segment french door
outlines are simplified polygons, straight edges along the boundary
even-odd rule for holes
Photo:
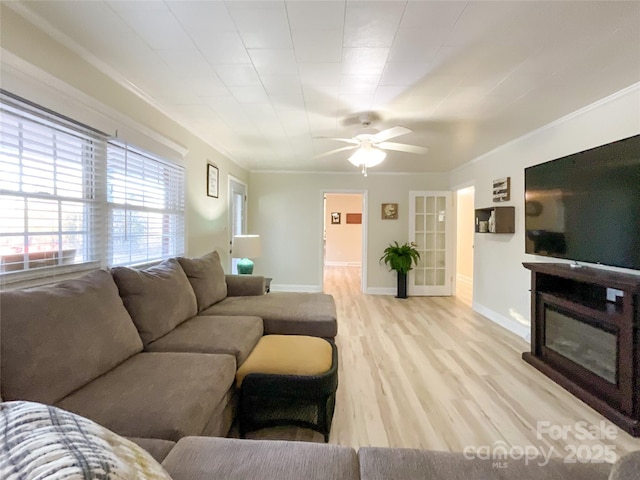
[[[449,246],[453,223],[453,219],[448,217],[452,207],[451,192],[439,192],[411,191],[410,195],[409,212],[409,240],[415,243],[420,254],[420,259],[417,265],[409,272],[408,281],[408,294],[418,296],[446,296],[451,295],[452,287],[452,257]]]

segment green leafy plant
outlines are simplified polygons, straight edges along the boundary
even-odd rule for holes
[[[413,242],[399,245],[397,241],[385,248],[383,256],[378,260],[385,263],[391,270],[394,270],[400,273],[407,274],[412,269],[412,265],[417,263],[420,258],[420,255],[416,248],[417,245]]]

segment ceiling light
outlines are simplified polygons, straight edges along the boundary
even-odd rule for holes
[[[349,161],[356,166],[372,167],[380,164],[384,160],[386,156],[386,152],[376,148],[371,147],[367,148],[363,146],[363,147],[357,149],[355,153],[349,157]]]

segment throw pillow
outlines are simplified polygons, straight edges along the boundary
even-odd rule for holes
[[[216,303],[224,299],[227,295],[227,288],[225,272],[222,267],[218,252],[215,251],[198,258],[188,258],[182,257],[178,258],[179,262],[186,274],[196,295],[199,312]]]
[[[31,402],[16,401],[0,403],[0,477],[7,480],[20,479],[58,479],[161,480],[172,480],[163,468],[147,452],[134,443],[85,418],[58,408]]]
[[[145,346],[173,330],[176,326],[197,314],[197,304],[194,292],[182,268],[176,259],[168,259],[158,265],[142,270],[125,267],[113,267],[111,272],[117,285],[124,304],[134,322],[142,340]]]

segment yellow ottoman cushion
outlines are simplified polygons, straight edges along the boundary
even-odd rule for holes
[[[240,387],[245,376],[251,373],[294,375],[307,376],[319,375],[328,371],[332,365],[332,350],[331,345],[328,341],[316,337],[292,335],[268,335],[262,337],[248,357],[238,370],[236,376],[236,386]]]

